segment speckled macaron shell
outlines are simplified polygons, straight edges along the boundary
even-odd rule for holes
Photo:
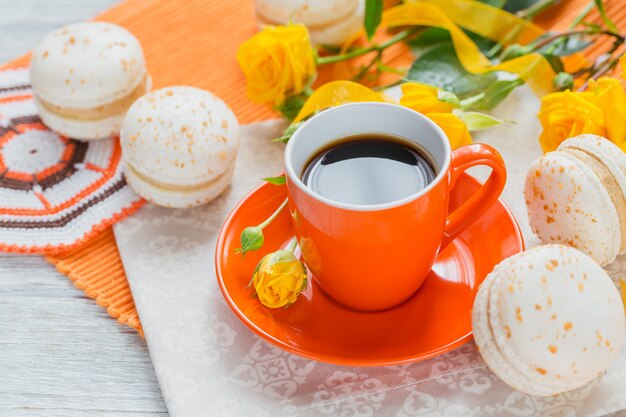
[[[534,384],[532,379],[523,374],[509,364],[496,345],[494,336],[491,330],[490,323],[489,308],[490,302],[489,298],[493,284],[500,275],[495,271],[487,276],[480,286],[473,305],[472,314],[472,329],[477,349],[491,370],[503,381],[508,385],[517,390],[530,395],[543,396],[549,396],[560,391],[552,387],[542,384]]]
[[[118,25],[102,22],[88,22],[70,25],[53,32],[41,41],[33,51],[31,61],[31,79],[35,95],[49,103],[57,106],[78,109],[98,107],[122,99],[136,89],[146,76],[146,67],[143,53],[140,43],[131,33]]]
[[[623,340],[625,326],[623,305],[617,289],[605,271],[587,255],[575,249],[561,245],[545,245],[516,255],[502,262],[490,275],[492,284],[480,298],[482,304],[488,296],[488,324],[476,317],[477,327],[489,327],[491,338],[483,333],[475,336],[478,344],[488,363],[503,380],[514,380],[519,390],[536,395],[552,395],[580,387],[602,373],[618,353]],[[493,344],[490,349],[483,339],[492,339]],[[491,360],[494,356],[499,356],[500,361]],[[498,355],[493,355],[494,346]]]
[[[234,163],[229,169],[218,178],[211,182],[197,188],[191,189],[164,187],[145,178],[140,176],[126,164],[124,170],[125,177],[129,185],[140,195],[145,199],[153,203],[164,207],[173,208],[186,208],[198,206],[208,203],[219,196],[230,184],[234,170]]]
[[[479,352],[489,367],[500,379],[513,388],[530,395],[541,396],[550,396],[576,388],[593,379],[570,381],[566,384],[562,381],[555,382],[549,378],[540,379],[535,375],[528,375],[513,366],[503,354],[498,345],[493,331],[491,327],[491,293],[496,283],[507,279],[507,273],[508,263],[503,262],[487,277],[481,285],[474,303],[472,314],[472,322],[474,338]]]
[[[617,198],[622,200],[626,198],[626,154],[619,147],[609,140],[600,136],[588,134],[584,134],[567,140],[561,143],[558,150],[562,150],[573,149],[585,152],[601,162],[608,170],[617,184],[621,193]],[[622,223],[621,244],[620,254],[626,252],[626,245],[624,239],[623,225]]]
[[[255,0],[255,5],[257,13],[263,20],[283,24],[290,21],[302,23],[312,28],[319,26],[324,26],[336,23],[346,18],[355,11],[362,0],[346,0],[342,1],[330,0]]]
[[[124,160],[143,176],[157,182],[175,186],[194,186],[213,181],[229,170],[234,163],[239,144],[239,124],[233,113],[224,102],[209,92],[193,87],[178,86],[165,88],[148,93],[136,101],[127,112],[121,131],[121,141]]]
[[[567,140],[561,143],[558,150],[569,149],[578,149],[587,152],[591,154],[604,163],[611,173],[619,185],[623,193],[626,195],[626,154],[619,147],[609,140],[600,136],[588,134],[584,134]]]
[[[342,45],[352,36],[362,28],[364,13],[364,1],[360,1],[356,10],[352,12],[344,18],[332,23],[321,26],[308,26],[310,38],[312,43],[318,45]],[[262,25],[275,25],[287,22],[278,22],[266,19],[259,15],[259,20]],[[297,22],[296,19],[291,21]]]
[[[582,250],[602,265],[612,262],[620,251],[621,241],[620,224],[617,211],[608,192],[598,177],[589,166],[575,156],[562,152],[550,152],[532,163],[527,175],[524,193],[529,216],[530,225],[534,233],[545,243],[562,243]]]

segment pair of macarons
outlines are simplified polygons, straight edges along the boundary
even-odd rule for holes
[[[140,42],[129,32],[116,24],[101,22],[89,22],[66,26],[47,36],[34,50],[31,61],[31,79],[35,101],[44,124],[61,135],[80,140],[93,140],[120,135],[127,183],[142,197],[159,205],[178,208],[196,206],[209,202],[226,189],[232,177],[239,141],[239,125],[233,113],[224,102],[209,92],[190,87],[170,87],[148,93],[151,83]]]
[[[545,245],[520,253],[501,262],[487,277],[480,287],[472,311],[473,333],[478,350],[491,370],[508,385],[530,395],[551,396],[581,387],[602,374],[617,355],[623,341],[625,328],[624,309],[619,292],[606,272],[592,259],[576,249],[562,245]]]
[[[289,22],[301,23],[308,27],[311,41],[316,44],[341,45],[362,29],[365,6],[365,0],[344,0],[340,1],[332,0],[255,0],[255,6],[259,22],[268,25],[283,25]]]
[[[577,248],[586,253],[602,265],[610,264],[619,254],[626,252],[626,154],[610,140],[594,135],[582,135],[563,141],[556,151],[545,154],[532,164],[527,175],[525,189],[525,198],[532,230],[544,243],[560,243]]]

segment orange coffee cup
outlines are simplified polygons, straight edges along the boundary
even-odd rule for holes
[[[335,300],[356,310],[373,311],[393,307],[410,297],[423,283],[440,251],[488,209],[500,195],[506,182],[506,170],[504,162],[496,150],[486,144],[472,144],[452,151],[445,133],[430,119],[408,108],[388,103],[354,103],[331,108],[316,115],[302,125],[290,139],[285,152],[285,164],[290,208],[294,228],[306,263],[319,285]],[[427,187],[415,194],[401,200],[375,205],[352,205],[330,200],[318,194],[306,186],[301,178],[308,161],[327,145],[343,137],[366,133],[396,136],[413,142],[429,152],[437,166],[437,176]],[[479,191],[452,213],[448,212],[450,192],[459,176],[468,168],[483,164],[493,169],[491,175]]]

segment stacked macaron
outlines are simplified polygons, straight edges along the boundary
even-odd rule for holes
[[[525,196],[531,228],[544,243],[561,243],[578,248],[589,255],[602,265],[612,262],[617,255],[626,251],[626,154],[609,140],[593,135],[582,135],[562,142],[557,151],[542,156],[533,163],[526,178]]]
[[[140,195],[150,201],[163,206],[178,208],[195,206],[207,203],[216,197],[230,184],[239,143],[239,125],[233,113],[225,103],[211,93],[196,88],[179,86],[165,88],[148,93],[133,104],[126,115],[121,132],[121,141],[127,182]]]
[[[75,139],[88,140],[103,138],[119,133],[122,121],[127,110],[134,101],[150,89],[150,79],[147,72],[142,48],[138,41],[131,33],[117,25],[101,22],[89,22],[70,25],[55,31],[42,40],[32,53],[31,64],[31,79],[35,101],[42,121],[51,129],[61,134]]]
[[[560,245],[545,245],[516,255],[500,263],[481,285],[473,309],[472,318],[475,341],[482,356],[491,369],[507,384],[530,395],[549,396],[581,387],[602,373],[617,355],[624,337],[624,308],[617,289],[605,271],[590,258],[578,250]]]
[[[363,24],[364,8],[364,0],[345,0],[341,1],[329,0],[255,0],[257,15],[261,24],[280,25],[291,22],[304,24],[309,29],[311,40],[317,44],[341,45],[360,30]]]

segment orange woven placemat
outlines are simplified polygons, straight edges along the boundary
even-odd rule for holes
[[[210,90],[222,98],[233,108],[242,124],[271,118],[274,114],[265,107],[249,102],[245,95],[245,82],[238,68],[235,58],[237,46],[257,30],[252,0],[209,1],[203,0],[128,0],[96,18],[119,24],[127,28],[137,36],[144,47],[149,69],[156,88],[168,85],[180,84],[191,85]],[[68,252],[46,257],[50,262],[100,305],[107,308],[108,313],[122,323],[127,324],[141,332],[141,327],[112,231],[108,229],[82,247]],[[564,28],[589,0],[567,0],[538,20],[542,26]],[[613,17],[621,29],[626,29],[626,11],[617,0],[606,1],[609,15]],[[27,65],[28,58],[24,57],[8,65],[16,67]],[[590,18],[598,19],[595,10]],[[596,54],[602,43],[591,54]]]

